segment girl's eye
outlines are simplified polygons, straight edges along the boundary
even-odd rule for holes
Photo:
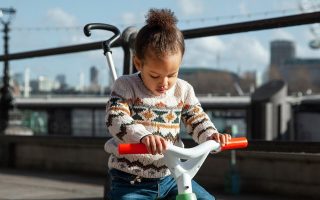
[[[151,78],[155,78],[153,79],[159,78],[159,76],[154,76],[150,75]]]

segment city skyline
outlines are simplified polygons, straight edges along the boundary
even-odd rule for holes
[[[84,78],[84,74],[79,74],[79,83],[76,85],[68,85],[67,82],[68,79],[65,74],[58,74],[54,77],[49,77],[41,75],[37,76],[36,78],[30,79],[30,74],[32,73],[28,67],[24,73],[20,72],[12,74],[11,77],[11,81],[10,85],[14,87],[18,87],[21,94],[17,96],[21,96],[28,97],[31,95],[28,93],[54,92],[52,91],[68,92],[72,93],[77,92],[92,92],[101,93],[109,87],[109,85],[106,86],[101,84],[99,77],[99,71],[96,66],[91,66],[89,73],[90,80],[89,84],[85,84],[83,80]]]
[[[84,36],[82,29],[85,24],[95,22],[111,23],[122,30],[129,26],[133,25],[138,28],[142,26],[144,21],[144,16],[149,8],[153,7],[160,8],[169,8],[173,10],[179,19],[178,27],[182,30],[261,19],[302,13],[298,6],[302,1],[295,0],[273,1],[264,2],[243,0],[222,2],[208,1],[188,1],[184,0],[155,2],[141,1],[134,4],[128,1],[121,3],[106,3],[102,1],[79,2],[76,8],[66,1],[31,1],[25,2],[17,0],[13,1],[6,0],[1,2],[1,7],[14,7],[17,11],[16,15],[11,24],[10,41],[10,52],[13,53],[86,43],[103,40],[109,35],[104,32],[96,32],[89,38]],[[319,51],[313,50],[308,47],[308,42],[313,39],[309,25],[300,26],[287,28],[227,35],[216,37],[207,37],[198,39],[186,40],[186,51],[182,65],[184,67],[205,67],[217,69],[223,69],[235,72],[242,71],[265,71],[268,66],[270,57],[269,48],[270,41],[276,39],[289,39],[295,41],[297,46],[297,56],[304,57],[314,57],[319,56]],[[81,74],[88,74],[90,66],[98,66],[103,86],[109,84],[108,71],[105,58],[100,50],[86,52],[10,61],[10,73],[23,72],[27,67],[32,71],[31,78],[41,75],[53,78],[58,74],[64,73],[68,77],[67,84],[76,85]],[[119,47],[112,50],[118,74],[122,74],[123,52]],[[103,13],[103,3],[112,8]],[[30,12],[35,5],[39,7],[38,11]],[[89,76],[85,76],[85,84],[89,84]],[[4,51],[0,45],[0,54]]]

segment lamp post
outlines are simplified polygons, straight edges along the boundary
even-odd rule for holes
[[[3,27],[4,38],[3,36],[4,42],[4,54],[5,58],[4,60],[3,81],[3,85],[1,89],[0,90],[1,95],[0,100],[0,134],[3,134],[8,124],[9,114],[9,110],[13,107],[13,103],[12,102],[13,98],[9,89],[9,79],[10,81],[9,72],[9,61],[7,57],[9,53],[8,49],[9,45],[8,46],[10,28],[9,27],[12,19],[16,12],[16,10],[12,8],[0,8],[0,20],[4,28]]]

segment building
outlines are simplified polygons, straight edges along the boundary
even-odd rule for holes
[[[276,40],[271,42],[270,50],[271,50],[270,64],[278,66],[282,64],[288,60],[290,60],[294,59],[296,54],[295,49],[294,43],[292,41],[280,40]]]
[[[44,93],[49,93],[61,87],[60,86],[59,82],[52,80],[45,76],[40,76],[35,80],[31,80],[30,83],[31,91],[33,94]]]
[[[12,92],[13,96],[19,96],[21,95],[21,91],[24,90],[24,81],[23,77],[24,78],[22,73],[17,73],[13,74],[10,80],[11,81],[10,85],[12,86]]]
[[[320,58],[300,58],[296,57],[295,49],[295,45],[292,41],[280,40],[276,40],[271,42],[270,48],[271,54],[269,73],[269,79],[281,79],[286,81],[289,89],[289,93],[305,93],[309,94],[313,92],[317,93],[320,92]]]
[[[98,77],[99,73],[97,68],[94,66],[93,65],[90,69],[90,84],[92,85],[96,85],[100,84],[98,82]]]
[[[91,93],[101,93],[101,88],[99,84],[99,73],[98,69],[94,66],[93,65],[90,69],[90,84],[88,88],[88,92]]]
[[[59,74],[56,76],[56,80],[60,85],[61,87],[66,86],[66,76],[63,74]]]
[[[179,78],[185,80],[191,84],[194,88],[196,94],[201,96],[210,94],[216,96],[228,96],[230,95],[235,96],[242,95],[250,93],[250,87],[255,85],[255,76],[249,76],[245,78],[242,78],[238,75],[232,72],[221,70],[206,68],[195,67],[197,68],[181,68],[179,72]]]

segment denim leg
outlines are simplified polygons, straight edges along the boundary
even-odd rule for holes
[[[199,184],[192,180],[192,189],[195,194],[197,198],[197,200],[215,200],[215,198],[210,194],[202,187]],[[175,198],[178,194],[178,189],[176,183],[172,184],[168,184],[175,180],[172,177],[168,177],[167,182],[164,184],[160,184],[161,188],[167,186],[166,190],[167,189],[168,190],[166,194],[165,195],[166,197],[162,199],[170,199],[174,200]],[[170,179],[171,178],[171,181]]]
[[[156,181],[154,182],[136,182],[133,184],[130,183],[130,180],[132,180],[132,175],[127,174],[114,169],[109,171],[110,177],[111,179],[110,190],[108,193],[108,198],[111,200],[143,200],[153,200],[157,198],[158,192],[158,186]]]
[[[175,181],[173,177],[171,176],[165,176],[159,183],[159,194],[158,199],[161,200],[175,200],[178,193],[177,186]]]
[[[192,180],[192,189],[194,194],[195,192],[197,199],[198,200],[215,200],[215,198],[210,194],[201,186],[196,182]]]

